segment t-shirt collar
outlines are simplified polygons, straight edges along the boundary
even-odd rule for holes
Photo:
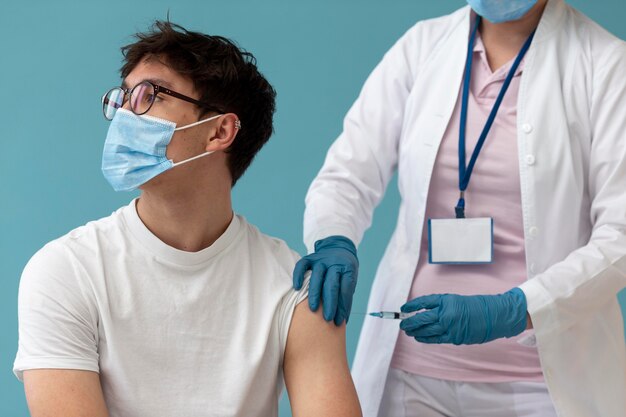
[[[232,244],[241,229],[241,222],[237,215],[233,214],[232,220],[224,233],[210,246],[197,252],[189,252],[177,249],[168,245],[162,241],[149,230],[138,215],[136,207],[137,198],[133,200],[130,204],[123,209],[122,214],[125,223],[132,235],[142,246],[155,256],[168,262],[180,265],[192,266],[207,262],[226,249]]]

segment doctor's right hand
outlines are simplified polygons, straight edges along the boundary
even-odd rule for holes
[[[315,252],[304,257],[296,264],[293,274],[293,287],[298,291],[302,286],[306,271],[312,270],[308,297],[310,309],[317,312],[321,300],[323,305],[323,315],[326,321],[333,321],[338,326],[349,319],[353,295],[356,287],[359,263],[357,257],[356,247],[351,240],[343,236],[331,236],[315,242]]]

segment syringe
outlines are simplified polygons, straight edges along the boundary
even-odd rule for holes
[[[410,313],[394,312],[386,311],[383,311],[379,312],[372,312],[368,314],[371,316],[376,317],[384,319],[404,319],[412,316],[416,313],[414,312]]]

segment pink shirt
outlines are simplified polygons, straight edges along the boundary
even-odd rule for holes
[[[511,83],[477,161],[465,196],[467,217],[494,217],[494,263],[486,265],[433,265],[428,263],[427,226],[422,236],[420,260],[416,269],[409,299],[428,294],[455,293],[465,295],[502,293],[526,281],[526,270],[517,144],[517,98],[523,64],[523,60]],[[447,380],[480,382],[543,381],[537,349],[516,343],[524,334],[508,339],[500,339],[486,344],[465,346],[425,344],[419,343],[401,331],[396,344],[391,366],[418,375]],[[460,113],[460,92],[459,98],[438,152],[429,190],[425,218],[454,218],[454,206],[459,198],[458,169],[458,148]],[[492,72],[489,66],[483,44],[478,33],[475,45],[470,90],[466,134],[466,157],[468,161],[513,61]]]

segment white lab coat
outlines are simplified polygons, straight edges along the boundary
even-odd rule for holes
[[[626,354],[622,316],[616,295],[626,284],[626,44],[560,0],[549,0],[530,49],[526,55],[517,108],[519,164],[528,279],[520,288],[526,293],[546,385],[560,417],[626,417]],[[396,228],[379,266],[370,295],[368,311],[395,310],[407,300],[418,259],[429,182],[438,148],[454,109],[463,75],[470,25],[470,7],[465,7],[450,15],[416,24],[391,48],[367,80],[360,95],[345,118],[343,132],[330,149],[323,167],[307,193],[304,226],[305,243],[311,252],[315,241],[330,235],[345,235],[358,244],[371,223],[372,215],[396,169],[401,200]],[[384,321],[367,317],[363,327],[353,366],[353,375],[365,417],[376,417],[399,328]]]

